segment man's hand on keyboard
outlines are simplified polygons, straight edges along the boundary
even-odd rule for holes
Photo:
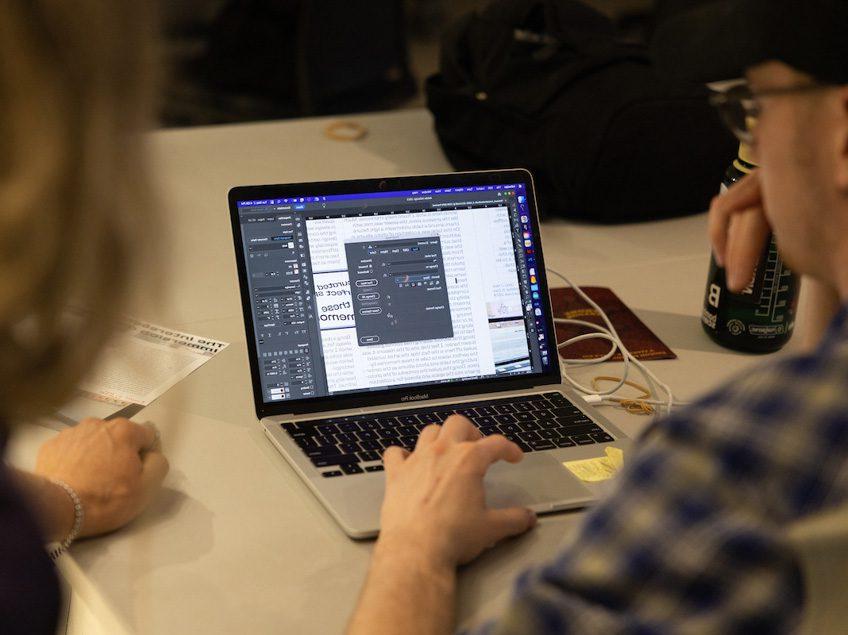
[[[381,530],[377,550],[390,552],[396,557],[402,557],[404,553],[414,553],[416,558],[424,557],[432,565],[451,568],[470,561],[505,538],[523,533],[535,525],[537,516],[526,508],[490,509],[486,507],[483,478],[490,465],[500,460],[516,463],[522,459],[523,453],[517,445],[498,434],[482,438],[480,433],[468,419],[459,415],[452,415],[441,425],[432,425],[422,430],[413,453],[394,446],[385,450],[386,490],[381,516]]]

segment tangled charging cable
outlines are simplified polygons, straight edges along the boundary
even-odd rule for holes
[[[547,268],[548,272],[558,277],[563,281],[602,318],[606,327],[588,321],[568,318],[554,318],[555,323],[572,325],[590,329],[594,332],[576,336],[556,345],[558,351],[578,342],[593,339],[602,339],[611,343],[611,349],[602,356],[591,359],[569,359],[560,357],[560,364],[563,378],[578,391],[584,394],[584,400],[593,405],[616,405],[624,408],[629,412],[648,415],[654,411],[653,406],[664,408],[666,413],[670,413],[673,406],[685,404],[676,400],[670,388],[642,363],[633,356],[625,346],[605,312],[579,287],[570,281],[567,277],[553,269]],[[582,385],[568,374],[569,367],[576,366],[582,367],[600,364],[609,361],[620,351],[623,358],[623,367],[621,377],[596,377],[591,387]],[[637,368],[646,381],[648,389],[628,380],[631,364]],[[642,390],[645,394],[635,398],[614,395],[626,385]],[[598,381],[614,382],[614,386],[607,390],[599,390]],[[667,396],[661,400],[657,387]]]

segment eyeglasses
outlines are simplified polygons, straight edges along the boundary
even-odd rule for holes
[[[740,141],[750,145],[754,140],[754,129],[761,112],[761,107],[759,99],[766,97],[781,96],[806,93],[825,89],[831,87],[826,84],[814,83],[800,86],[777,88],[758,91],[752,91],[747,84],[740,84],[731,88],[727,91],[714,93],[710,97],[710,102],[718,111],[724,123]]]

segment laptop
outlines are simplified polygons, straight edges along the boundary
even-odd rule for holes
[[[412,450],[420,430],[457,412],[468,417],[484,435],[499,433],[516,442],[526,453],[521,464],[494,464],[485,480],[487,502],[494,507],[522,505],[543,513],[586,506],[600,495],[598,486],[576,479],[562,462],[602,456],[607,446],[627,447],[627,436],[562,384],[546,277],[532,175],[519,169],[312,183],[235,187],[228,193],[256,413],[270,442],[351,538],[376,536],[385,481],[380,454],[392,444]]]

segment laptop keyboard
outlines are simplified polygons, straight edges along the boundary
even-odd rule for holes
[[[281,424],[283,428],[323,474],[328,478],[383,470],[381,458],[383,450],[393,445],[413,450],[420,431],[429,424],[442,423],[449,415],[456,413],[468,417],[484,435],[501,434],[515,443],[525,452],[531,452],[614,441],[613,437],[596,424],[558,392],[440,406]]]

